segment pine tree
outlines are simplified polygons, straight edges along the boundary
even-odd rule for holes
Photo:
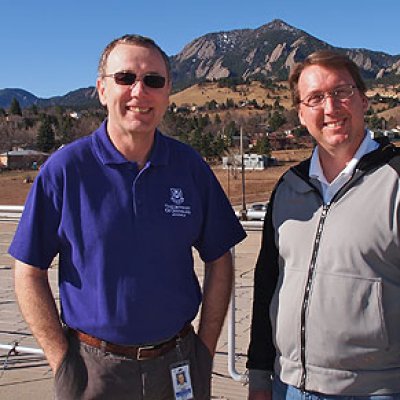
[[[49,119],[48,118],[44,118],[38,130],[37,139],[37,146],[40,151],[47,152],[54,148],[55,142],[55,134]]]
[[[38,115],[38,108],[36,104],[32,104],[31,109],[32,114],[37,115]]]
[[[10,105],[9,113],[15,115],[22,115],[22,113],[20,105],[17,99],[15,98],[13,98]]]
[[[257,141],[257,145],[256,143],[255,149],[258,154],[265,155],[269,157],[271,154],[271,149],[270,142],[268,137],[263,137],[258,140]]]
[[[285,123],[286,123],[286,119],[283,114],[277,111],[274,111],[274,112],[270,118],[269,121],[270,129],[271,127],[272,131],[275,131]]]

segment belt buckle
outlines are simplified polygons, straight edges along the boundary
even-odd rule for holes
[[[141,352],[147,350],[151,350],[155,348],[155,346],[154,345],[150,345],[148,346],[142,346],[138,347],[137,352],[136,360],[138,361],[142,360],[146,360],[147,359],[146,357],[142,357]]]

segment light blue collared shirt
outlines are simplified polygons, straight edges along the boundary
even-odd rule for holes
[[[321,184],[323,200],[325,204],[329,203],[342,186],[350,179],[359,160],[366,154],[376,150],[379,146],[379,144],[371,138],[371,132],[367,129],[366,132],[365,137],[352,159],[348,162],[346,166],[331,183],[328,182],[323,172],[319,157],[319,146],[316,147],[313,152],[310,164],[309,174],[310,178],[317,179]]]

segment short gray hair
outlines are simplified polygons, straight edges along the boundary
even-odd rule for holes
[[[168,77],[170,79],[171,72],[171,68],[169,58],[165,52],[150,38],[143,36],[135,34],[127,34],[116,39],[115,39],[106,46],[101,55],[98,66],[98,73],[99,77],[100,77],[106,74],[106,70],[107,62],[109,56],[112,50],[119,44],[126,44],[135,45],[148,48],[152,48],[156,50],[162,57],[165,63],[166,68]]]

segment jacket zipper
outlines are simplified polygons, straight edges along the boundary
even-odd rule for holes
[[[306,374],[305,346],[306,335],[306,331],[305,327],[306,323],[306,314],[308,307],[310,294],[316,263],[321,238],[324,225],[331,203],[329,203],[324,205],[322,210],[314,243],[313,251],[308,273],[307,283],[305,289],[301,312],[301,358],[302,372],[300,384],[300,389],[305,392]]]

